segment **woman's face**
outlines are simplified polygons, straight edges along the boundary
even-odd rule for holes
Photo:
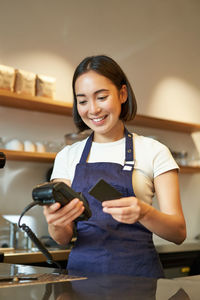
[[[123,123],[119,118],[121,111],[121,104],[127,100],[127,90],[126,85],[122,86],[120,92],[113,83],[107,78],[93,71],[89,71],[81,75],[77,79],[75,85],[75,91],[77,102],[77,106],[78,112],[84,123],[95,132],[94,136],[94,140],[98,142],[111,141],[120,139],[123,135]]]

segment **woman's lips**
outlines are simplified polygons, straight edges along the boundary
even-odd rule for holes
[[[95,118],[91,118],[90,120],[96,125],[102,125],[103,124],[105,119],[106,119],[107,115],[104,115],[106,116]]]

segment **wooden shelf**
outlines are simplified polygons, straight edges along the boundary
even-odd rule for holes
[[[31,96],[24,95],[6,91],[0,90],[0,105],[3,106],[15,108],[28,110],[42,112],[57,114],[62,115],[71,115],[72,113],[72,104],[67,102],[55,100],[43,97]]]
[[[41,253],[43,252],[27,250],[16,250],[6,251],[6,248],[1,248],[1,252],[5,253],[4,254],[4,258],[3,262],[5,263],[20,264],[29,264],[34,263],[45,262],[46,260],[45,256]],[[70,251],[70,249],[63,249],[53,250],[49,249],[49,251],[55,261],[63,261],[67,259],[69,255]]]
[[[49,163],[53,163],[56,155],[56,153],[51,153],[45,152],[47,153],[32,152],[16,151],[4,149],[0,149],[0,152],[4,152],[5,155],[7,160],[23,161],[38,162]]]
[[[200,124],[189,123],[173,121],[173,120],[164,119],[153,117],[141,115],[136,115],[135,119],[130,123],[137,126],[146,127],[147,127],[165,130],[180,132],[189,133],[200,131]]]
[[[180,166],[180,173],[185,174],[189,174],[200,173],[200,167],[188,166]]]
[[[4,152],[5,155],[7,160],[23,161],[38,162],[49,163],[53,163],[56,155],[56,153],[47,153],[49,152],[43,153],[33,152],[15,151],[3,149],[0,149],[0,152]],[[182,174],[186,174],[199,173],[200,171],[200,167],[186,166],[180,166],[180,171]]]
[[[61,115],[72,116],[72,103],[68,102],[60,101],[42,97],[35,97],[24,95],[19,94],[12,92],[0,90],[0,105],[2,106],[28,110],[42,112],[57,114]],[[200,131],[200,124],[187,123],[170,120],[141,115],[137,115],[133,121],[127,123],[132,125],[159,129],[189,133]],[[32,152],[14,151],[2,149],[2,151],[6,154],[7,160],[26,161],[33,161],[48,163],[53,163],[56,153],[44,153]],[[200,172],[200,167],[195,167],[185,166],[180,168],[180,172],[184,174],[195,173]]]
[[[34,111],[50,113],[68,116],[72,116],[72,102],[67,102],[49,99],[50,98],[38,97],[36,96],[34,97],[18,94],[11,92],[0,90],[0,105],[3,106]],[[189,133],[200,131],[200,124],[189,123],[173,121],[173,120],[164,119],[147,116],[142,115],[138,114],[134,120],[128,123],[129,124],[137,126],[153,128],[165,130],[175,131]]]

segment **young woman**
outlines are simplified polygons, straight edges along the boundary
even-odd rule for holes
[[[51,179],[65,182],[78,192],[82,192],[89,203],[92,214],[88,221],[77,222],[77,240],[70,254],[68,262],[68,269],[79,272],[88,273],[120,274],[136,276],[152,277],[156,278],[163,277],[163,271],[152,240],[152,232],[165,239],[178,244],[182,243],[186,236],[186,227],[180,201],[178,177],[178,167],[166,146],[153,139],[130,133],[125,127],[124,122],[134,118],[137,107],[135,97],[127,77],[116,62],[107,56],[94,56],[85,58],[79,65],[75,71],[73,79],[73,91],[74,97],[73,112],[74,122],[80,131],[90,128],[92,132],[90,137],[65,148],[57,154]],[[56,203],[44,209],[44,214],[48,223],[50,235],[61,245],[68,244],[72,237],[74,220],[81,215],[84,209],[82,201],[75,199],[62,208]],[[122,193],[123,198],[101,202],[92,197],[88,192],[93,185],[102,178]],[[152,207],[152,198],[155,191],[160,207],[159,211]]]

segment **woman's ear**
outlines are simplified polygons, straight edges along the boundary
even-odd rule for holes
[[[121,104],[125,103],[126,102],[128,97],[127,86],[126,85],[122,85],[121,89],[120,90],[120,98]]]

